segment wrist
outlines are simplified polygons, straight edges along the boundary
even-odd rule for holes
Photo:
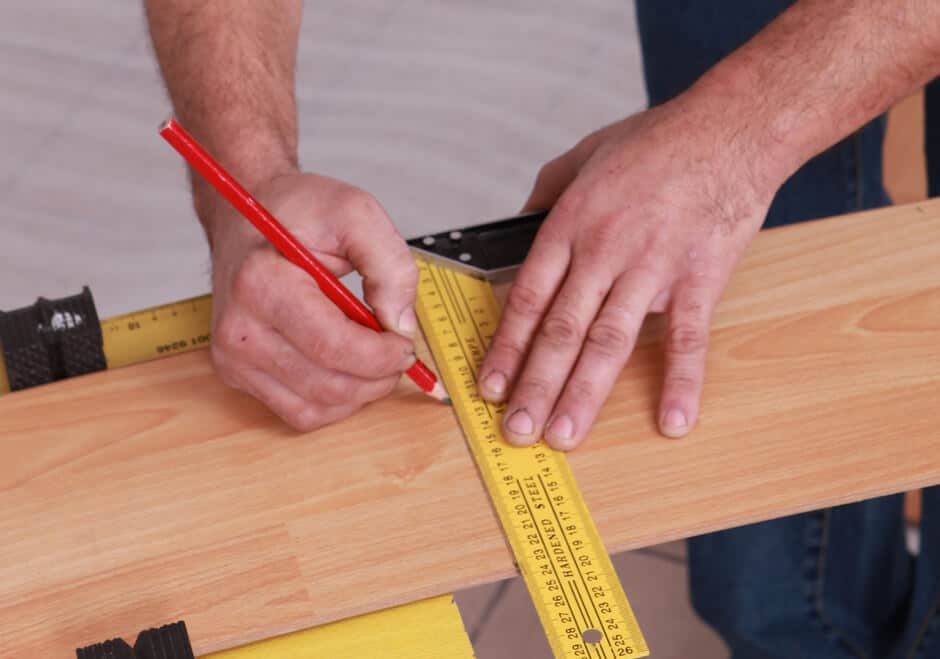
[[[194,210],[205,232],[211,250],[214,250],[216,244],[222,236],[240,236],[251,237],[257,233],[247,220],[241,217],[223,196],[195,171],[190,170],[190,177]],[[297,161],[282,157],[259,159],[256,152],[250,165],[230,166],[220,158],[220,161],[227,170],[251,195],[257,198],[263,195],[263,190],[276,179],[298,173]],[[226,160],[239,163],[238,157],[228,156]]]
[[[737,169],[744,172],[758,196],[771,199],[783,183],[813,154],[805,155],[796,137],[795,125],[796,119],[787,107],[770,107],[766,100],[766,96],[745,70],[738,66],[724,68],[721,63],[699,79],[688,91],[675,99],[695,113],[701,126],[712,134],[717,150],[734,161]]]

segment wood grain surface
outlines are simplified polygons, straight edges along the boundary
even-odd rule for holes
[[[0,400],[0,637],[3,657],[69,657],[75,647],[183,617],[188,625],[198,654],[509,576],[513,562],[451,411],[406,387],[347,421],[303,437],[291,432],[250,399],[227,389],[214,377],[204,351],[11,395]],[[585,447],[570,459],[608,549],[615,552],[750,522],[940,482],[940,201],[764,231],[744,258],[716,314],[701,423],[686,441],[665,440],[655,432],[654,411],[661,378],[661,318],[653,318]]]

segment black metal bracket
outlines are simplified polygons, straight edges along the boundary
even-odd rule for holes
[[[145,630],[139,634],[133,648],[121,639],[115,639],[76,650],[77,659],[195,659],[186,627],[183,621],[161,627],[161,628]]]
[[[539,211],[487,223],[415,238],[406,242],[416,255],[477,278],[492,281],[505,281],[522,264],[537,233],[547,215],[547,211]]]

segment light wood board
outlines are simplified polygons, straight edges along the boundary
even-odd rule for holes
[[[250,399],[224,388],[213,375],[204,351],[3,397],[0,404],[0,642],[3,656],[67,657],[78,646],[181,618],[187,620],[197,655],[513,575],[512,559],[450,409],[429,401],[406,386],[353,418],[305,437],[293,434]],[[804,510],[940,483],[940,201],[762,232],[736,272],[715,319],[701,422],[690,438],[673,442],[656,434],[654,412],[661,376],[660,319],[654,317],[585,447],[570,458],[607,547],[614,552]]]

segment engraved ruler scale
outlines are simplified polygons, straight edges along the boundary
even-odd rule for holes
[[[489,283],[419,258],[418,316],[458,417],[556,657],[606,659],[649,656],[648,649],[622,587],[571,472],[565,455],[539,443],[529,448],[513,448],[500,437],[500,423],[503,407],[484,402],[477,393],[477,372],[499,319],[499,307]]]

